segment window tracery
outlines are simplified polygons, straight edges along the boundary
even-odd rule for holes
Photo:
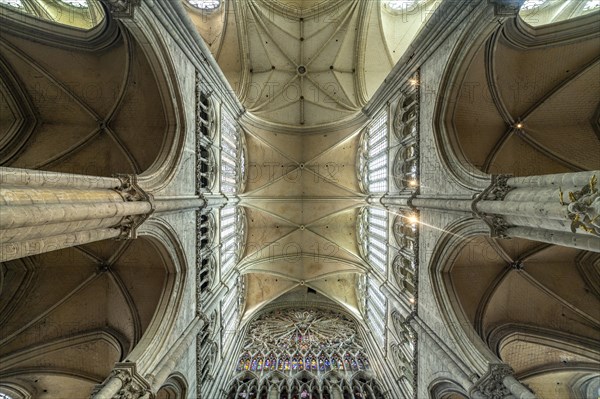
[[[387,299],[378,286],[376,280],[370,278],[367,283],[366,308],[366,318],[371,327],[373,336],[376,341],[382,348],[385,347],[386,337],[387,304]]]
[[[392,319],[395,331],[398,341],[390,347],[396,364],[401,377],[401,384],[404,390],[412,397],[414,392],[416,373],[417,345],[417,335],[407,319],[402,316],[399,312],[395,311],[392,315]]]
[[[253,322],[249,327],[245,345],[237,366],[237,371],[251,371],[260,375],[273,371],[278,371],[288,375],[303,371],[316,375],[324,374],[330,371],[347,372],[370,369],[369,361],[364,352],[361,341],[357,335],[354,323],[346,317],[338,313],[308,309],[300,309],[292,311],[277,311],[266,315]]]
[[[388,253],[388,212],[384,209],[372,207],[366,207],[361,210],[359,217],[358,235],[358,240],[361,245],[362,254],[365,259],[378,272],[385,275],[387,271]]]
[[[203,383],[204,381],[208,381],[212,370],[212,366],[216,363],[218,352],[218,345],[215,341],[214,332],[214,326],[216,318],[214,313],[209,322],[204,324],[203,327],[197,336],[196,343],[197,346],[196,351],[197,357],[196,361],[197,365],[197,377],[198,391],[202,393]]]
[[[383,112],[378,115],[364,132],[363,132],[359,146],[359,156],[358,173],[363,190],[369,193],[383,193],[387,191],[388,166],[388,117],[387,112]]]
[[[409,80],[415,83],[410,85],[401,96],[396,106],[393,122],[393,130],[398,144],[393,164],[393,179],[396,186],[399,190],[414,191],[418,190],[419,172],[419,154],[418,147],[419,113],[419,99],[417,90],[419,78],[418,74]]]
[[[574,1],[550,0],[527,0],[521,5],[519,15],[527,24],[534,26],[539,26],[579,17],[600,10],[600,0]]]
[[[248,334],[236,368],[238,374],[229,387],[227,399],[247,398],[266,399],[272,397],[289,399],[312,398],[334,399],[343,397],[348,398],[373,399],[383,397],[380,388],[371,371],[369,362],[353,322],[344,315],[331,311],[310,309],[275,310],[258,318],[248,326]]]
[[[408,297],[409,305],[415,306],[417,268],[418,254],[418,235],[417,222],[418,218],[413,211],[400,210],[393,223],[393,232],[398,249],[397,253],[392,263],[392,272],[397,283],[400,288]]]
[[[221,256],[221,273],[224,275],[232,270],[237,263],[241,256],[244,246],[246,226],[246,220],[244,208],[235,206],[233,207],[226,207],[220,210],[220,222]]]
[[[0,0],[0,4],[15,8],[20,9],[24,8],[24,4],[23,4],[22,0]],[[0,394],[0,395],[4,395],[2,394]],[[2,398],[1,396],[0,399]]]
[[[227,294],[225,294],[225,298],[221,304],[221,331],[222,347],[224,347],[230,343],[236,332],[236,326],[239,318],[238,295],[238,282],[237,280],[233,286]]]
[[[227,195],[234,195],[241,192],[245,175],[245,157],[243,137],[233,117],[226,112],[223,111],[221,125],[221,191]]]
[[[409,12],[414,12],[415,8],[423,1],[417,0],[389,0],[384,2],[384,9],[389,12],[396,14]]]
[[[210,11],[215,10],[220,7],[222,1],[218,0],[187,0],[190,5],[200,10],[206,11]]]
[[[86,0],[59,0],[60,2],[65,4],[76,8],[87,8],[88,6],[88,1]]]

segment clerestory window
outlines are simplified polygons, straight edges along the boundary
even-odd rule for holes
[[[387,299],[378,286],[376,280],[369,278],[367,284],[367,290],[366,307],[367,319],[371,327],[373,336],[377,342],[382,348],[385,347],[386,337],[386,330],[385,326],[387,315]]]

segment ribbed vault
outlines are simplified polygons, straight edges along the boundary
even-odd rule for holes
[[[459,149],[470,162],[485,173],[511,173],[515,175],[534,175],[600,169],[600,158],[596,155],[600,151],[599,106],[597,90],[585,90],[597,86],[597,78],[600,74],[600,60],[597,31],[593,34],[577,32],[567,21],[554,28],[553,34],[537,38],[535,29],[531,30],[532,37],[526,41],[521,33],[501,28],[495,31],[475,52],[461,81],[460,92],[451,113],[452,121],[451,129],[455,130]],[[578,140],[568,140],[576,134]]]
[[[141,173],[148,170],[158,157],[164,145],[168,147],[167,133],[168,125],[159,87],[149,62],[141,46],[125,31],[109,50],[100,53],[54,48],[3,32],[0,44],[2,51],[0,66],[3,81],[0,91],[3,98],[1,142],[0,164],[5,166],[107,176],[117,173]],[[138,129],[144,130],[144,146],[137,145],[140,139],[137,133]]]
[[[187,4],[188,13],[247,111],[243,124],[247,148],[246,185],[240,204],[245,207],[248,230],[244,255],[237,268],[246,278],[246,319],[271,301],[283,301],[288,297],[332,301],[358,316],[359,301],[356,291],[359,276],[371,269],[360,255],[356,229],[360,208],[366,206],[367,195],[362,192],[357,175],[359,139],[366,120],[360,111],[409,47],[411,41],[431,13],[429,1],[416,2],[401,9],[392,9],[385,1],[309,0],[243,1],[227,0],[216,10],[204,11]]]
[[[421,1],[400,10],[391,10],[384,2],[363,0],[350,1],[344,0],[312,0],[302,1],[288,0],[266,1],[262,0],[242,1],[229,0],[218,10],[211,12],[200,12],[188,6],[191,18],[203,37],[248,111],[268,121],[289,126],[312,126],[325,124],[351,117],[364,106],[402,55],[409,49],[409,44],[431,13],[429,1]]]
[[[161,246],[150,239],[141,238],[131,241],[102,241],[6,262],[0,266],[3,277],[0,288],[0,323],[2,327],[0,377],[4,383],[13,383],[29,389],[38,397],[80,397],[82,392],[88,392],[105,378],[116,362],[124,360],[138,343],[149,326],[167,286],[167,276],[172,266]],[[138,272],[141,264],[145,272]]]
[[[531,386],[540,397],[574,397],[568,393],[574,382],[596,370],[600,357],[599,335],[600,327],[600,292],[586,282],[596,280],[600,269],[600,255],[574,249],[519,239],[502,240],[485,237],[478,237],[469,240],[460,251],[454,262],[449,277],[454,291],[457,295],[465,315],[480,336],[497,355],[514,369],[517,377]]]
[[[359,208],[365,205],[365,195],[360,192],[355,169],[359,135],[353,128],[327,134],[275,133],[252,126],[246,129],[246,141],[248,148],[248,176],[241,204],[245,206],[248,225],[248,236],[244,255],[237,268],[247,276],[247,316],[262,306],[288,292],[301,288],[319,293],[357,314],[356,284],[357,275],[368,269],[360,256],[355,230]]]

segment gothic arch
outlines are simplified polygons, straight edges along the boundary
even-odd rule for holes
[[[140,237],[153,241],[160,251],[162,259],[166,259],[167,272],[162,289],[162,293],[152,320],[146,332],[127,359],[138,362],[146,367],[157,364],[160,359],[159,355],[163,353],[168,347],[169,337],[165,335],[163,331],[172,331],[172,327],[181,313],[184,306],[183,295],[185,284],[188,277],[188,260],[178,234],[166,221],[157,218],[149,220],[142,225],[139,231]]]
[[[0,366],[0,378],[23,387],[34,396],[42,391],[75,397],[90,390],[107,376],[116,361],[145,359],[140,363],[147,368],[157,361],[155,351],[163,348],[168,337],[155,333],[168,321],[172,322],[177,314],[183,282],[185,266],[181,264],[182,251],[174,248],[175,244],[164,239],[170,235],[156,227],[158,223],[150,221],[144,231],[145,236],[132,241],[117,241],[107,240],[60,250],[4,263],[5,272],[2,301],[0,308],[5,333],[0,344],[3,360]],[[24,283],[30,288],[15,306],[14,298]],[[156,347],[153,352],[148,350],[149,345]],[[145,273],[138,273],[141,266]],[[31,274],[31,279],[22,275]]]
[[[187,398],[188,385],[186,380],[184,376],[180,373],[176,373],[171,375],[158,391],[156,394],[156,399],[183,399]]]
[[[87,8],[88,12],[84,17],[81,10],[66,3],[54,2],[49,4],[43,0],[27,0],[21,3],[24,7],[21,9],[5,5],[1,8],[3,23],[0,29],[23,38],[33,38],[37,41],[51,46],[86,51],[97,51],[111,45],[119,35],[116,21],[110,17],[110,13],[99,0],[90,0]]]
[[[451,380],[446,379],[442,378],[438,378],[431,382],[429,391],[431,399],[468,399],[467,392],[457,383]]]
[[[448,327],[447,331],[454,340],[461,353],[462,362],[466,369],[477,370],[480,375],[484,375],[487,369],[487,363],[498,361],[497,357],[477,335],[472,324],[462,310],[460,301],[453,289],[448,277],[449,270],[460,252],[468,243],[470,238],[480,235],[489,235],[489,229],[483,221],[470,218],[459,220],[444,228],[444,233],[435,245],[428,267],[433,293],[444,325]]]
[[[523,26],[517,17],[506,19],[504,24],[499,26],[495,21],[481,31],[480,39],[458,50],[451,60],[446,75],[449,79],[445,90],[448,96],[441,96],[438,104],[440,131],[446,134],[438,136],[462,166],[473,170],[472,175],[509,173],[518,176],[538,175],[600,169],[600,162],[595,155],[600,149],[600,131],[597,119],[598,103],[592,83],[600,70],[600,56],[597,51],[599,35],[591,30],[592,20],[597,25],[598,15],[597,11],[578,22],[564,21],[537,29]],[[573,142],[565,139],[576,132],[580,140],[576,147]],[[561,61],[550,64],[549,59]]]
[[[454,94],[462,85],[461,77],[465,74],[466,64],[463,60],[467,60],[472,57],[473,49],[479,47],[483,42],[497,27],[497,23],[493,16],[493,11],[491,7],[487,7],[481,15],[473,16],[471,26],[457,39],[444,69],[437,92],[445,95],[438,95],[433,114],[433,129],[437,152],[441,162],[458,184],[470,190],[480,190],[489,185],[489,176],[472,166],[469,159],[460,148],[454,133],[453,121],[449,117],[454,107]]]
[[[466,359],[479,371],[486,362],[495,363],[501,360],[514,369],[515,377],[525,382],[542,397],[549,395],[553,389],[560,389],[561,395],[568,397],[574,380],[581,378],[600,363],[597,341],[600,324],[599,300],[581,273],[581,258],[589,265],[584,268],[597,267],[597,255],[574,249],[520,239],[500,240],[488,236],[483,225],[476,221],[462,220],[451,226],[434,251],[430,272],[436,299],[445,323]]]
[[[1,86],[3,97],[11,100],[2,115],[11,123],[3,124],[3,151],[0,161],[4,166],[55,171],[95,176],[108,176],[118,173],[138,174],[145,190],[152,191],[168,184],[181,162],[185,121],[171,61],[167,59],[164,49],[153,30],[142,23],[135,25],[125,25],[106,18],[118,33],[108,45],[101,49],[84,49],[67,45],[60,47],[28,36],[20,36],[14,32],[3,32],[0,46],[3,50],[1,66],[8,83]],[[140,128],[144,133],[145,146],[139,143]],[[190,157],[186,161],[192,174],[193,162]]]

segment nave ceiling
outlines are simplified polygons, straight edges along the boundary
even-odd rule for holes
[[[246,186],[241,196],[247,219],[247,243],[237,269],[246,276],[246,319],[267,303],[277,300],[284,301],[291,295],[298,300],[330,300],[356,315],[360,315],[356,288],[359,276],[368,272],[370,267],[361,255],[356,231],[360,209],[367,204],[367,195],[361,188],[357,172],[359,144],[366,119],[361,110],[406,50],[408,45],[430,13],[426,1],[404,13],[391,10],[383,2],[338,0],[276,1],[227,1],[216,11],[203,12],[188,5],[189,14],[247,111],[243,130],[247,147]]]

